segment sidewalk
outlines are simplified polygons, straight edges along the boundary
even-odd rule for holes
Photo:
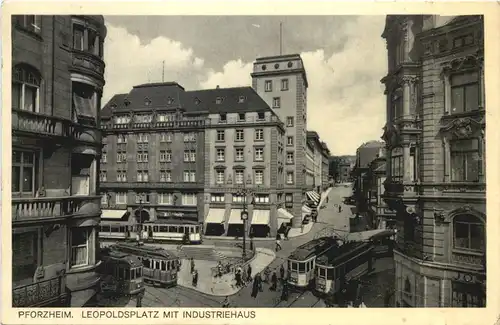
[[[291,228],[288,234],[288,238],[292,238],[297,237],[308,234],[311,230],[313,228],[314,222],[310,221],[308,224],[304,225],[304,229],[300,228],[301,227],[295,228]],[[328,188],[327,190],[322,193],[321,194],[321,198],[318,207],[318,214],[319,214],[321,210],[320,208],[323,204],[325,200],[328,196],[332,188]]]
[[[180,272],[178,274],[178,285],[209,295],[216,296],[230,296],[235,294],[242,289],[235,286],[235,281],[233,273],[226,274],[219,278],[215,278],[212,276],[211,269],[217,266],[217,262],[200,260],[195,260],[195,267],[198,271],[199,276],[197,287],[192,286],[192,276],[190,272],[190,264],[189,260],[183,260]],[[252,277],[256,274],[263,271],[275,258],[276,254],[271,250],[266,248],[256,248],[256,255],[250,262],[252,270]]]

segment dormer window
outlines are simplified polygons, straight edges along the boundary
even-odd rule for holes
[[[124,102],[126,106],[129,106],[130,105],[130,101],[127,99],[125,99]]]
[[[151,100],[147,98],[146,97],[144,104],[145,102],[145,106],[150,106],[151,102]]]
[[[201,103],[201,101],[197,98],[195,98],[194,103],[197,105]]]
[[[258,120],[264,120],[265,118],[265,113],[263,112],[259,112],[258,115]]]
[[[167,104],[169,105],[173,104],[174,100],[170,97],[168,97],[167,100]]]
[[[227,115],[225,113],[221,113],[223,114],[220,114],[220,121],[221,123],[225,123],[227,120]]]
[[[217,97],[216,100],[216,104],[222,104],[223,100],[223,98],[221,97]]]
[[[238,101],[238,103],[242,103],[245,102],[245,96],[239,96]]]

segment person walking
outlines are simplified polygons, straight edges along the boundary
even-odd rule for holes
[[[326,196],[325,201],[328,205],[329,199],[329,197],[327,196]]]
[[[241,287],[243,285],[242,280],[242,275],[241,268],[238,268],[235,275],[236,283],[236,285],[237,287]]]
[[[276,239],[276,246],[275,251],[277,252],[282,249],[281,245],[280,240],[281,239],[280,234],[277,234]]]
[[[251,281],[252,279],[252,269],[250,263],[248,266],[247,273],[247,277],[248,281]]]
[[[226,296],[224,300],[223,300],[221,304],[222,306],[222,308],[229,308],[230,303],[229,302],[228,296]]]
[[[195,288],[197,286],[198,278],[198,271],[196,270],[194,270],[192,280],[192,284]]]
[[[284,282],[283,284],[281,298],[282,301],[288,301],[288,286],[287,282]]]
[[[277,287],[277,276],[275,271],[273,271],[271,278],[271,284],[270,289],[271,291],[275,291]]]
[[[280,279],[283,281],[285,277],[285,270],[283,264],[280,266]]]
[[[264,280],[262,280],[266,283],[269,283],[270,281],[270,272],[271,274],[269,267],[266,267],[264,271]]]
[[[193,258],[191,258],[190,261],[190,265],[191,273],[193,273],[195,269],[195,263]]]
[[[255,276],[255,281],[256,281],[258,286],[258,290],[261,292],[263,291],[262,284],[262,278],[260,274],[261,273],[257,273]]]
[[[338,208],[338,212],[341,213],[342,212],[342,208],[340,204],[339,204]]]
[[[251,297],[256,298],[258,294],[259,290],[259,286],[258,282],[257,277],[255,277],[253,283],[251,295]]]

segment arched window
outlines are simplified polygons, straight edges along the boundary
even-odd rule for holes
[[[454,217],[453,222],[454,233],[453,234],[453,247],[458,249],[462,249],[478,251],[484,251],[485,247],[485,230],[484,223],[480,219],[475,216],[469,214],[457,215],[459,216]]]
[[[39,112],[40,100],[39,101],[41,78],[40,73],[35,69],[27,65],[16,65],[14,69],[12,77],[12,108],[34,112]]]

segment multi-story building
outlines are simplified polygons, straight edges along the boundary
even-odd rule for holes
[[[329,163],[330,151],[326,143],[325,142],[321,142],[322,147],[321,156],[321,181],[323,190],[326,190],[329,186],[330,175],[329,170]]]
[[[208,113],[184,88],[175,82],[145,84],[136,86],[127,94],[116,94],[105,106],[102,111],[102,124],[104,132],[104,140],[100,175],[103,210],[102,218],[127,218],[134,222],[152,221],[164,218],[181,218],[194,221],[203,221],[205,170],[204,162],[205,152],[205,144],[204,129]]]
[[[98,185],[99,159],[101,147],[100,114],[100,100],[104,83],[103,45],[106,33],[103,16],[42,16],[24,15],[12,17],[12,244],[12,283],[13,307],[83,306],[95,295],[100,279],[95,269],[99,265],[97,233],[101,215],[100,198],[97,193]]]
[[[285,194],[286,208],[293,215],[292,224],[296,228],[302,223],[301,210],[305,192],[309,189],[306,183],[306,145],[307,139],[306,135],[307,115],[307,92],[308,84],[305,67],[299,54],[257,58],[254,64],[252,76],[252,86],[285,124],[285,148],[286,156],[293,157],[293,163],[285,164],[284,173],[285,181],[284,190]]]
[[[305,173],[305,183],[308,190],[314,190],[315,188],[315,152],[314,143],[311,141],[307,141],[306,144],[306,150]]]
[[[352,177],[354,178],[353,195],[356,202],[357,212],[364,214],[368,211],[368,194],[371,184],[368,175],[370,164],[380,153],[380,149],[384,147],[384,143],[380,141],[370,141],[361,145],[356,152],[356,159],[354,167],[352,170]]]
[[[396,302],[398,306],[433,307],[468,307],[485,306],[486,222],[485,140],[484,45],[484,29],[482,16],[446,16],[416,15],[412,16],[388,16],[382,37],[386,39],[388,50],[388,73],[381,81],[386,85],[387,103],[387,122],[383,136],[388,150],[387,179],[385,185],[385,199],[388,205],[396,213],[398,232],[395,254],[396,276]]]
[[[342,183],[346,183],[350,182],[351,178],[351,162],[347,160],[340,160],[337,166],[338,166],[338,177],[337,182]]]
[[[205,131],[204,177],[205,181],[205,235],[242,236],[245,226],[241,218],[241,211],[246,207],[248,214],[246,233],[256,237],[274,236],[283,218],[277,211],[277,206],[284,203],[285,133],[284,125],[276,114],[260,96],[250,87],[240,87],[236,88],[220,88],[188,92],[204,111],[208,111],[208,118]],[[286,165],[294,162],[294,156],[287,156]]]

